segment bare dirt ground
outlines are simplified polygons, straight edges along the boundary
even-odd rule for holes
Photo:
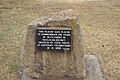
[[[62,0],[58,1],[58,0],[30,0],[0,0],[0,80],[16,80],[16,76],[18,69],[19,71],[20,59],[20,55],[21,55],[25,39],[26,29],[26,25],[30,23],[34,20],[39,19],[40,17],[48,15],[55,12],[67,9],[72,9],[76,11],[80,14],[81,20],[81,26],[83,30],[84,34],[83,36],[84,38],[84,42],[85,54],[95,54],[100,58],[103,69],[105,73],[106,78],[109,80],[119,80],[120,78],[120,1],[118,0],[92,0],[74,0],[76,1],[70,0],[66,0],[68,1]]]

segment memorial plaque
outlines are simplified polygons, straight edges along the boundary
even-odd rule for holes
[[[42,80],[71,80],[81,80],[85,78],[86,76],[85,70],[84,55],[83,42],[82,38],[82,34],[81,30],[79,16],[78,18],[76,12],[70,12],[73,10],[67,10],[69,11],[64,10],[66,11],[57,12],[57,15],[56,13],[47,17],[44,17],[39,19],[27,26],[27,30],[26,39],[24,47],[24,50],[21,57],[22,61],[21,61],[23,66],[21,67],[22,69],[23,74],[19,75],[21,76],[21,79],[19,80],[35,80],[33,79]],[[68,15],[63,15],[63,14],[67,14]]]
[[[37,50],[39,51],[54,50],[66,51],[70,51],[71,49],[71,29],[70,28],[66,29],[51,29],[43,28],[39,28],[38,30],[37,28],[36,35],[36,42]]]

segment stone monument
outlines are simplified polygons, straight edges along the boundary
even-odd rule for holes
[[[27,26],[27,30],[26,39],[24,50],[22,56],[22,61],[21,76],[21,80],[84,80],[86,75],[85,65],[83,44],[82,35],[82,31],[80,27],[80,20],[77,13],[72,11],[73,10],[69,9],[59,12],[58,12],[47,17],[44,17],[39,20],[37,20]],[[89,70],[88,68],[87,66],[87,70]],[[89,65],[89,60],[88,63]]]
[[[21,79],[24,80],[66,80],[79,80],[84,78],[84,65],[83,54],[84,56],[82,41],[80,30],[79,19],[77,22],[76,13],[73,14],[72,10],[66,10],[58,13],[56,13],[48,17],[42,18],[34,23],[29,25],[27,28],[26,42],[23,55],[22,57],[23,65],[24,65]]]

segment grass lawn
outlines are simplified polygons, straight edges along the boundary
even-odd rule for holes
[[[120,1],[118,0],[101,0],[97,1],[93,0],[94,1],[82,0],[68,0],[71,2],[64,0],[17,0],[0,0],[0,80],[16,80],[16,75],[20,65],[20,59],[25,40],[26,30],[26,26],[34,20],[38,19],[43,16],[46,16],[52,13],[63,10],[68,9],[72,9],[76,11],[80,14],[81,20],[81,26],[83,30],[84,34],[84,42],[85,54],[95,54],[100,58],[103,69],[108,80],[119,80],[120,78]]]

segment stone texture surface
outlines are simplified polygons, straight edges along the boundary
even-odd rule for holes
[[[69,9],[67,10],[66,10],[53,14],[48,17],[41,18],[40,20],[35,21],[28,26],[28,31],[26,37],[26,42],[24,51],[22,57],[23,65],[23,67],[24,65],[21,79],[24,80],[80,80],[84,78],[84,61],[83,57],[84,53],[83,50],[82,39],[79,22],[80,22],[78,18],[76,20],[76,17],[78,14],[74,12],[70,9]],[[66,51],[62,52],[58,51],[41,51],[41,52],[36,50],[35,43],[35,32],[38,27],[61,28],[71,28],[72,30],[72,50],[67,52]]]
[[[64,75],[72,77],[80,78],[82,77],[83,79],[83,72],[84,68],[83,65],[84,67],[83,62],[84,62],[83,59],[83,51],[80,46],[81,46],[80,43],[80,36],[79,31],[80,33],[79,25],[77,25],[75,20],[66,20],[68,21],[64,21],[66,22],[65,25],[67,24],[69,25],[67,26],[72,28],[72,51],[65,52],[51,51],[36,52],[36,61],[37,63],[35,64],[39,66],[37,67],[41,67],[37,69],[40,69],[42,66],[43,72],[42,71],[40,75],[42,76],[44,75],[51,76],[57,78],[57,79],[66,76]],[[56,24],[56,22],[54,22],[53,22],[52,26],[50,26],[48,27],[53,27],[54,29],[53,25]],[[66,28],[68,27],[63,25],[65,24],[62,24],[63,29],[64,28]],[[60,25],[55,26],[59,28],[60,26],[61,28],[61,25],[59,26]],[[59,22],[57,21],[57,23],[58,23],[61,24]]]
[[[85,55],[84,58],[85,56],[86,70],[86,74],[87,72],[86,76],[86,80],[106,80],[101,67],[100,62],[97,56],[95,55]]]
[[[100,63],[98,59],[95,55],[85,55],[84,57],[84,52],[82,35],[82,31],[80,27],[80,17],[76,17],[78,14],[74,12],[70,9],[63,11],[53,14],[50,16],[42,18],[39,20],[37,20],[27,26],[26,44],[25,45],[24,50],[22,54],[22,63],[21,76],[21,80],[105,80],[104,73],[103,75],[102,69]],[[35,37],[36,29],[41,27],[48,28],[59,29],[63,28],[63,29],[67,28],[71,28],[72,30],[72,50],[70,51],[62,51],[64,52],[56,51],[37,51],[35,45]]]

